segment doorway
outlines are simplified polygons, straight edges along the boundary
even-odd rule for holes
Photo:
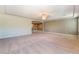
[[[39,21],[32,21],[32,32],[42,32],[43,30],[43,23]]]

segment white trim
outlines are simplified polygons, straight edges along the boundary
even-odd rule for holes
[[[11,34],[6,36],[0,36],[0,39],[8,38],[20,36],[29,35],[33,34],[31,33],[26,34],[28,33],[22,33],[20,34],[14,34],[16,35]]]
[[[67,34],[63,33],[51,32],[46,32],[45,30],[45,33],[49,33],[54,34],[52,33],[63,35],[70,35],[74,36],[76,35],[70,34],[65,33]]]

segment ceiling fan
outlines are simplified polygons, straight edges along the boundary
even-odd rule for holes
[[[47,20],[48,16],[49,16],[48,12],[44,11],[43,10],[40,14],[41,19],[43,20]]]

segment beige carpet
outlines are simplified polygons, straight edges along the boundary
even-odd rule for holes
[[[2,39],[0,41],[0,53],[5,53],[16,54],[14,53],[19,54],[42,54],[40,53],[45,54],[58,53],[62,53],[60,54],[65,53],[79,53],[79,43],[78,36],[70,35],[61,34],[57,33],[43,33],[39,32],[41,33],[33,33],[32,35],[24,36],[10,38]]]

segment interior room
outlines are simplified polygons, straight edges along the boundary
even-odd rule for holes
[[[32,32],[42,32],[43,30],[43,23],[39,21],[32,21],[32,27],[33,25],[32,30]]]
[[[79,34],[79,5],[40,5],[42,6],[38,5],[0,5],[0,54],[70,54],[79,53],[79,36],[78,38]]]

